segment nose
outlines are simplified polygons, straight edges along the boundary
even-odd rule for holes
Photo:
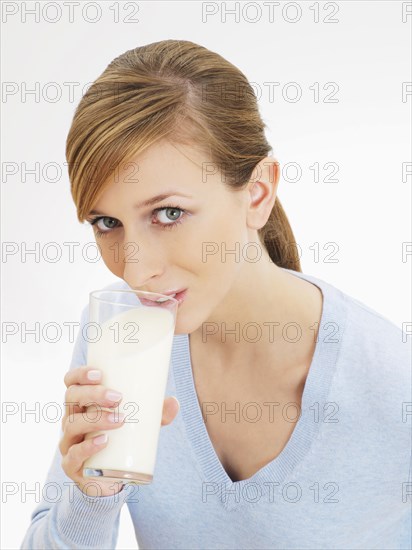
[[[154,279],[161,277],[165,270],[165,260],[161,250],[152,243],[143,243],[141,239],[139,241],[133,240],[126,241],[123,247],[123,278],[130,287],[138,290],[143,289],[150,288]]]

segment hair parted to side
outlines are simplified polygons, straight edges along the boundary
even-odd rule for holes
[[[127,51],[114,59],[88,89],[76,109],[66,141],[66,154],[72,196],[77,209],[78,221],[83,222],[119,166],[125,167],[131,159],[159,140],[166,139],[171,142],[191,145],[204,153],[207,159],[222,175],[222,182],[234,190],[242,188],[251,179],[255,166],[272,151],[264,133],[265,125],[260,117],[256,96],[245,75],[235,66],[216,53],[191,41],[170,39],[144,45]],[[277,196],[267,223],[258,232],[261,243],[265,246],[272,261],[278,266],[302,272],[293,231]]]

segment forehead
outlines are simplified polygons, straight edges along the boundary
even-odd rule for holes
[[[210,161],[198,147],[162,140],[149,147],[144,151],[118,166],[99,197],[91,213],[101,209],[107,210],[107,205],[120,202],[126,204],[132,199],[134,204],[144,206],[151,206],[149,201],[159,195],[172,194],[171,190],[206,202],[218,193],[225,191],[225,185],[217,186],[216,182],[222,181],[222,177],[216,165]]]
[[[149,147],[144,151],[131,159],[142,174],[146,174],[173,169],[177,171],[181,170],[182,168],[195,170],[201,170],[204,165],[211,162],[201,150],[193,145],[176,143],[166,140],[162,140]]]
[[[176,143],[165,140],[161,140],[125,162],[118,164],[109,183],[121,183],[125,186],[135,186],[142,190],[149,189],[154,192],[164,190],[166,186],[172,188],[199,187],[198,191],[202,190],[209,181],[222,179],[217,165],[211,161],[199,147],[186,144]]]

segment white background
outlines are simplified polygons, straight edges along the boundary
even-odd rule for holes
[[[224,10],[236,9],[235,2],[99,2],[100,20],[92,22],[98,12],[91,5],[85,13],[74,7],[74,22],[69,22],[69,9],[61,4],[62,18],[57,22],[56,3],[37,2],[38,22],[23,9],[37,9],[34,2],[2,2],[2,27],[3,134],[2,147],[2,312],[3,344],[1,373],[2,401],[40,407],[40,419],[30,414],[24,423],[19,413],[2,420],[2,548],[19,548],[36,502],[34,494],[23,496],[23,482],[29,489],[43,483],[58,440],[59,422],[46,422],[41,413],[47,402],[63,402],[65,387],[62,379],[69,366],[73,345],[66,330],[58,343],[49,343],[41,336],[38,344],[31,334],[22,342],[22,322],[32,329],[37,321],[41,328],[48,322],[78,322],[90,292],[116,280],[101,260],[91,263],[96,248],[83,248],[94,241],[91,227],[79,225],[71,197],[64,154],[66,137],[75,108],[88,84],[98,77],[113,58],[134,47],[169,38],[192,40],[220,54],[239,68],[254,85],[273,152],[282,166],[295,162],[303,171],[296,182],[293,168],[281,175],[279,195],[301,249],[302,271],[324,279],[382,314],[400,327],[411,320],[410,295],[411,256],[402,257],[402,242],[411,242],[411,176],[402,178],[402,163],[409,163],[411,95],[402,98],[402,83],[410,81],[410,48],[412,14],[402,22],[402,9],[412,10],[410,3],[394,1],[282,2],[274,8],[274,21],[264,3],[238,2],[238,19]],[[126,505],[122,510],[118,548],[137,548]],[[323,181],[330,171],[322,168],[327,162],[338,165],[337,182]],[[21,248],[33,249],[38,241],[41,258],[30,255],[22,262]],[[57,249],[43,248],[54,241],[63,253],[59,262],[51,262]],[[16,255],[4,255],[5,243],[15,243]],[[6,483],[16,483],[17,495],[5,494]],[[337,103],[323,101],[334,90],[329,83],[335,83]],[[42,173],[48,163],[57,163],[61,170],[60,178],[52,168]],[[313,164],[320,163],[320,181],[314,182]],[[29,170],[39,163],[39,176],[24,172],[24,162]],[[78,243],[71,263],[67,242]],[[15,322],[19,331],[14,337],[4,333]],[[294,102],[295,90],[290,83],[296,83],[303,96]],[[267,82],[279,82],[271,99]],[[39,96],[24,93],[24,86],[32,91],[38,82]],[[78,83],[71,98],[67,82]],[[315,82],[319,87],[319,100],[314,97]],[[339,22],[326,23],[328,15]],[[61,98],[55,102],[56,90],[60,90]],[[217,12],[206,17],[204,10]],[[326,261],[329,254],[338,262]],[[135,20],[126,24],[127,14]],[[319,22],[314,21],[318,7]],[[14,166],[17,174],[7,172]],[[319,258],[313,254],[318,245]],[[18,12],[6,15],[6,9]]]

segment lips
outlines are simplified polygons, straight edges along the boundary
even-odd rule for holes
[[[163,299],[162,301],[150,300],[140,297],[139,299],[143,305],[149,305],[153,306],[155,304],[161,307],[169,307],[175,303],[171,300]],[[183,302],[187,293],[187,289],[183,289],[176,292],[171,291],[163,292],[159,292],[157,293],[169,296],[174,299],[178,301],[179,305]]]
[[[174,297],[175,294],[178,294],[184,291],[185,289],[182,288],[178,290],[162,291],[158,291],[159,295],[160,294],[166,295]]]
[[[183,302],[185,298],[187,293],[187,289],[184,289],[180,291],[176,293],[177,294],[173,297],[179,302],[179,305]]]

